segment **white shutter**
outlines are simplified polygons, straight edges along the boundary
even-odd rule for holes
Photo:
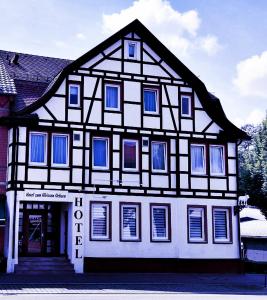
[[[155,240],[168,240],[168,217],[167,219],[168,211],[168,207],[166,206],[153,206],[152,209],[152,238]]]
[[[122,205],[121,214],[121,218],[122,222],[121,227],[122,239],[125,240],[134,240],[139,239],[139,233],[138,218],[139,210],[138,212],[139,206],[137,205]]]
[[[190,240],[203,240],[204,238],[204,229],[203,219],[204,209],[202,208],[190,208],[189,211],[189,234]]]
[[[214,212],[214,236],[215,240],[227,240],[229,239],[228,232],[228,225],[227,227],[228,221],[228,210],[226,209],[215,209]]]
[[[91,227],[92,233],[92,237],[94,238],[105,239],[109,238],[108,217],[109,219],[109,205],[107,204],[98,204],[94,203],[91,208],[92,210],[91,214],[92,216],[91,224],[92,228]]]

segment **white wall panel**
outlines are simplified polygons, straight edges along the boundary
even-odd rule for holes
[[[130,104],[124,104],[124,126],[135,127],[141,127],[141,107],[140,105]]]
[[[210,179],[210,189],[219,190],[226,190],[227,186],[227,179]]]
[[[191,177],[191,188],[193,189],[197,189],[206,190],[208,187],[208,179],[206,178],[199,178]]]
[[[50,172],[51,182],[69,182],[70,175],[70,171],[68,170],[51,170]]]
[[[104,124],[109,125],[116,125],[121,126],[122,124],[122,115],[117,113],[115,113],[105,112],[104,115]]]
[[[94,67],[94,69],[101,70],[113,71],[117,72],[121,72],[121,63],[122,62],[113,60],[107,59],[105,59],[105,60],[101,62]]]
[[[141,96],[140,98],[141,92],[141,84],[138,82],[124,81],[124,100],[126,101],[141,102]]]
[[[47,181],[47,177],[48,171],[45,169],[33,169],[29,167],[28,170],[28,180],[31,181],[36,181],[45,182]]]
[[[188,181],[188,175],[184,174],[180,174],[180,188],[184,189],[188,189],[189,188]]]
[[[144,116],[143,121],[144,128],[154,128],[152,129],[158,128],[156,129],[160,128],[160,119],[161,118],[157,117]]]
[[[52,97],[46,104],[46,105],[48,108],[53,114],[56,118],[57,120],[61,121],[65,121],[65,98],[59,97]]]
[[[181,130],[184,131],[193,131],[193,122],[192,120],[182,119],[181,122]]]
[[[100,124],[101,122],[101,117],[102,103],[99,101],[94,101],[92,108],[92,109],[89,119],[89,123],[93,123]]]

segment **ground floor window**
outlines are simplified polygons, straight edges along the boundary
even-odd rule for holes
[[[111,238],[111,203],[103,202],[91,202],[91,210],[90,208],[91,214],[90,239],[93,240],[110,240]]]
[[[140,204],[122,203],[120,205],[120,220],[121,240],[124,241],[140,241],[141,236],[140,235],[141,223],[141,219]]]
[[[188,218],[188,241],[191,242],[195,242],[199,243],[208,241],[207,240],[207,230],[206,211],[206,207],[202,206],[188,206],[187,216]]]
[[[213,237],[214,243],[231,243],[232,241],[232,227],[231,208],[229,207],[213,207],[212,211],[213,219]]]
[[[151,241],[170,241],[170,206],[168,205],[162,204],[151,204],[150,211],[151,217],[150,215],[151,225]]]

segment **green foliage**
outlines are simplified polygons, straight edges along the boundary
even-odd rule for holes
[[[240,195],[248,194],[250,197],[250,204],[257,206],[262,209],[267,216],[267,146],[267,114],[264,121],[258,126],[246,125],[241,129],[245,130],[251,138],[251,140],[242,142],[239,148],[239,191]]]

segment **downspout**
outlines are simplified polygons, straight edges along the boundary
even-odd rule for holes
[[[238,232],[239,248],[239,259],[242,260],[242,256],[241,241],[241,237],[240,220],[240,213],[239,209],[238,196],[237,197],[237,204],[236,202],[237,212],[238,228],[237,227]],[[241,144],[242,140],[240,140],[236,142],[236,169],[237,187],[237,196],[239,192],[239,167],[238,150],[238,146]],[[242,271],[243,273],[243,270]]]
[[[16,224],[16,220],[17,202],[17,170],[18,152],[18,145],[17,147],[18,139],[18,128],[13,127],[13,143],[15,138],[14,148],[15,154],[13,173],[14,171],[14,185],[13,187],[15,192],[14,195],[13,217],[13,223],[12,234],[13,238],[12,249],[12,257],[14,260],[15,256],[15,242]]]

